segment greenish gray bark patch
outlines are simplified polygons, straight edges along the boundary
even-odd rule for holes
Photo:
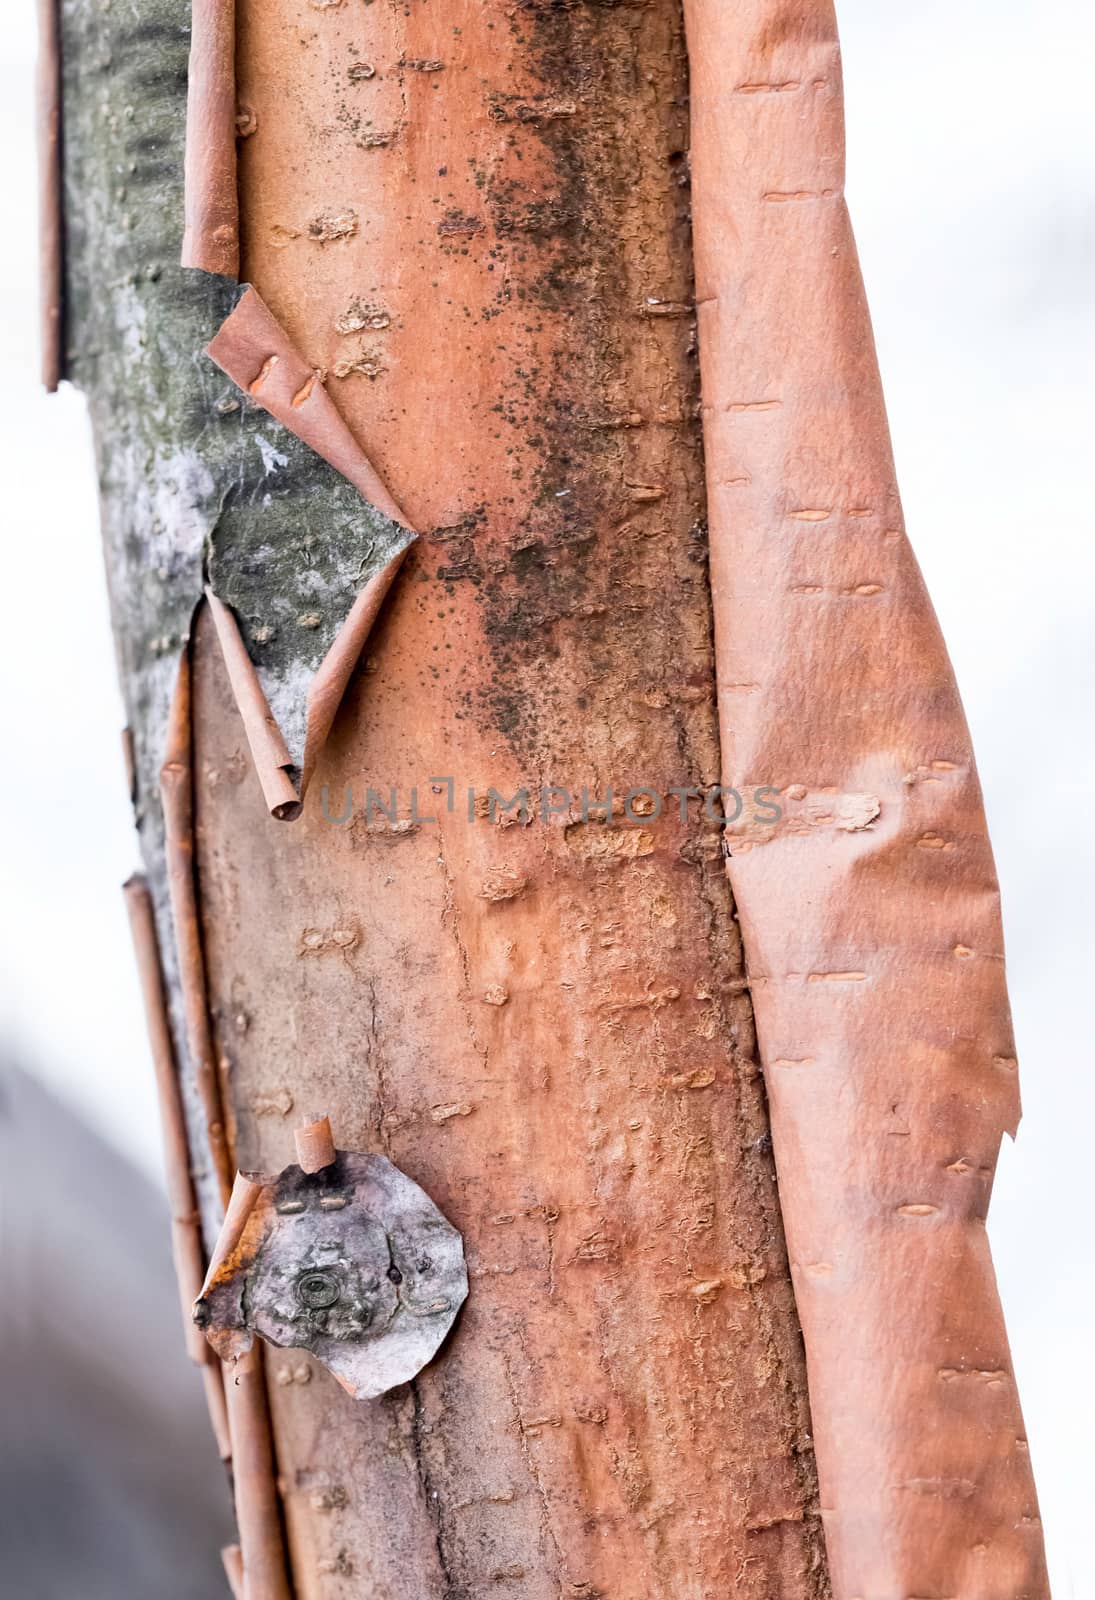
[[[61,0],[64,150],[66,376],[87,393],[94,432],[105,556],[122,685],[135,746],[138,820],[168,968],[172,963],[164,881],[158,774],[177,663],[206,580],[235,608],[273,712],[298,763],[303,749],[306,688],[362,585],[408,541],[408,532],[366,504],[339,474],[228,382],[202,351],[240,295],[235,283],[180,268],[189,19],[189,0],[141,0],[140,6],[101,0]],[[191,1074],[184,1064],[183,1076],[206,1222],[217,1210]],[[185,1064],[183,1032],[176,1027],[177,1044]]]
[[[207,571],[214,591],[235,609],[247,647],[294,761],[299,768],[304,747],[308,685],[335,638],[362,584],[411,541],[409,532],[361,500],[360,493],[308,447],[238,391],[218,401],[221,499],[219,516],[211,532]]]

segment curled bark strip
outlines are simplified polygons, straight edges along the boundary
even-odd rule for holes
[[[236,1363],[227,1375],[226,1392],[232,1448],[233,1478],[244,1593],[248,1600],[290,1600],[265,1375],[261,1350],[255,1350]]]
[[[246,1600],[244,1588],[243,1569],[239,1544],[232,1544],[222,1548],[221,1557],[227,1581],[234,1600]]]
[[[230,1455],[224,1388],[220,1366],[192,1319],[192,1306],[203,1285],[203,1256],[199,1217],[190,1172],[190,1157],[159,958],[151,895],[145,878],[135,874],[124,887],[153,1060],[160,1112],[166,1184],[171,1217],[173,1255],[181,1302],[187,1353],[202,1369],[211,1423],[222,1460],[228,1460]]]
[[[189,654],[183,649],[168,724],[164,761],[160,775],[165,831],[165,847],[169,892],[176,938],[187,1042],[194,1074],[207,1122],[209,1139],[223,1204],[229,1200],[231,1171],[206,1000],[206,986],[194,870],[192,766],[191,751],[191,680]]]
[[[207,593],[227,669],[267,805],[274,818],[290,822],[300,815],[302,802],[356,662],[406,554],[407,545],[364,585],[308,687],[306,732],[297,790],[293,760],[231,610],[208,589]],[[328,395],[316,372],[304,361],[256,292],[249,288],[208,347],[206,352],[239,387],[351,482],[365,500],[410,532],[410,525]]]
[[[242,719],[259,780],[271,816],[280,821],[294,821],[302,812],[302,802],[351,675],[386,596],[406,554],[406,547],[364,586],[308,689],[305,745],[298,792],[291,775],[295,769],[290,752],[274,718],[254,664],[248,654],[234,613],[207,588],[206,592],[233,693]]]
[[[206,980],[194,872],[191,690],[189,653],[183,650],[169,718],[161,782],[165,835],[165,855],[182,993],[187,1044],[208,1127],[208,1138],[224,1203],[228,1205],[230,1163],[208,1013]],[[248,1600],[289,1600],[270,1423],[262,1362],[237,1363],[224,1390],[233,1473],[234,1499]],[[241,1208],[247,1192],[244,1187],[236,1205]]]
[[[289,750],[273,716],[253,663],[249,657],[234,614],[207,586],[206,592],[230,683],[241,716],[259,780],[270,814],[279,820],[292,820],[301,813],[300,801],[289,773],[293,764]]]
[[[235,0],[193,0],[188,82],[185,167],[185,218],[181,265],[236,279],[239,269],[239,218],[236,147]]]
[[[324,1114],[303,1122],[295,1131],[295,1140],[298,1162],[302,1171],[308,1174],[315,1174],[334,1163],[336,1153],[329,1118]]]
[[[192,1316],[194,1301],[206,1296],[214,1285],[224,1277],[230,1276],[238,1260],[240,1243],[248,1221],[262,1192],[263,1183],[237,1171],[225,1217],[202,1283],[191,1302],[190,1311]]]
[[[369,502],[389,518],[414,531],[331,399],[317,373],[298,352],[284,330],[253,288],[249,287],[208,346],[205,353],[255,401],[347,478]]]
[[[41,323],[41,381],[48,392],[55,392],[63,375],[63,208],[61,158],[61,75],[58,0],[39,0],[38,117],[40,305]]]
[[[984,1226],[999,1141],[1020,1117],[995,876],[969,737],[945,649],[903,529],[872,338],[842,187],[843,125],[836,23],[828,0],[788,10],[777,0],[685,0],[692,84],[695,251],[724,782],[775,785],[786,817],[809,795],[830,797],[831,824],[728,830],[729,872],[740,915],[768,1089],[781,1199],[808,1362],[810,1397],[834,1595],[1049,1595],[1033,1484]],[[759,93],[756,86],[791,84],[796,92]]]
[[[407,553],[409,546],[398,552],[361,590],[335,640],[316,673],[309,688],[307,726],[301,778],[301,798],[307,790],[349,680],[387,595]]]

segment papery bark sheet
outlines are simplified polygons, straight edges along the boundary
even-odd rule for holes
[[[1017,1129],[1019,1106],[996,879],[970,741],[949,661],[903,525],[867,308],[845,203],[841,70],[832,5],[823,0],[789,10],[773,0],[685,0],[691,75],[695,253],[724,784],[778,788],[783,816],[771,825],[743,819],[728,828],[729,871],[743,931],[795,1289],[806,1344],[812,1417],[834,1595],[948,1595],[1000,1600],[1049,1594],[1033,1480],[984,1224],[1001,1135]]]
[[[225,1363],[235,1363],[252,1349],[255,1333],[275,1349],[309,1351],[354,1399],[373,1400],[412,1381],[437,1354],[469,1292],[461,1238],[419,1186],[380,1155],[331,1150],[331,1159],[318,1168],[296,1164],[258,1182],[240,1173],[193,1317]],[[298,1139],[298,1153],[308,1159],[309,1147]]]

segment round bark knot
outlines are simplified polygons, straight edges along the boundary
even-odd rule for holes
[[[341,1284],[335,1276],[328,1272],[306,1271],[298,1278],[296,1286],[297,1295],[303,1307],[308,1310],[325,1310],[334,1305],[341,1297]]]

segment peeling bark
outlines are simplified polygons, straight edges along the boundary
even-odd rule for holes
[[[240,0],[239,94],[253,128],[240,147],[242,265],[309,364],[328,373],[329,392],[423,537],[411,553],[334,728],[303,817],[288,830],[267,818],[208,612],[199,612],[192,639],[196,855],[208,997],[230,1145],[241,1167],[276,1171],[290,1158],[291,1113],[317,1103],[330,1110],[342,1146],[385,1155],[420,1184],[466,1239],[471,1295],[448,1344],[413,1384],[375,1402],[354,1402],[300,1350],[270,1353],[271,1405],[296,1594],[423,1600],[612,1596],[612,1600],[815,1600],[827,1592],[801,1354],[738,931],[714,821],[671,790],[719,782],[688,207],[687,72],[679,5],[302,6],[293,0]],[[89,395],[99,456],[107,566],[138,771],[138,819],[165,948],[170,947],[157,784],[174,670],[205,577],[218,573],[269,684],[313,671],[323,631],[294,626],[314,590],[363,580],[392,553],[392,526],[301,444],[229,389],[199,353],[236,300],[236,287],[179,268],[187,5],[145,0],[138,9],[64,0],[68,371]],[[216,1236],[220,1199],[170,954],[165,958],[207,1246]],[[547,786],[573,797],[526,822],[489,799]],[[393,816],[366,806],[367,785],[398,801]]]
[[[355,590],[406,541],[406,533],[367,505],[340,475],[234,388],[200,352],[239,296],[235,284],[178,267],[182,229],[182,192],[189,7],[180,0],[144,0],[138,11],[79,0],[61,0],[64,125],[65,374],[88,395],[99,475],[101,518],[120,672],[134,744],[137,812],[169,970],[173,960],[167,928],[158,781],[177,663],[206,579],[227,572],[218,592],[235,607],[270,700],[292,748],[304,750],[304,686],[327,652]],[[192,1147],[203,1151],[206,1136],[192,1091],[187,1093]],[[214,1190],[211,1162],[201,1159],[197,1176],[206,1195]],[[207,1240],[216,1238],[206,1207]]]

